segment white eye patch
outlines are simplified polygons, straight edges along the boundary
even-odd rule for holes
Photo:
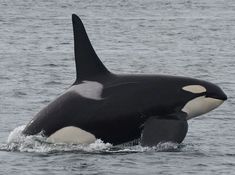
[[[187,85],[189,86],[184,86],[182,89],[189,92],[196,93],[201,93],[206,92],[206,88],[200,85]]]

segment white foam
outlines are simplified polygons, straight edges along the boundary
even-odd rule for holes
[[[8,144],[16,142],[20,142],[20,141],[23,136],[22,134],[21,134],[24,129],[26,126],[27,125],[23,125],[21,126],[20,126],[16,128],[12,131],[10,133],[8,137],[7,142]]]
[[[3,150],[9,151],[30,152],[46,153],[55,152],[72,152],[76,151],[89,152],[99,152],[104,150],[108,150],[112,145],[113,144],[105,143],[99,139],[96,140],[92,143],[88,145],[80,144],[70,144],[60,143],[62,144],[54,143],[49,143],[47,142],[47,138],[42,136],[41,134],[28,136],[23,135],[22,132],[24,130],[25,126],[24,124],[24,126],[20,126],[14,129],[9,135],[7,140],[7,144],[5,144],[1,145],[0,149]]]
[[[168,142],[164,143],[160,143],[156,146],[152,147],[142,147],[141,145],[129,146],[112,146],[112,144],[108,143],[104,143],[102,140],[98,139],[95,142],[88,145],[80,144],[60,144],[48,143],[46,138],[39,134],[38,135],[28,136],[23,135],[22,132],[24,130],[25,126],[20,126],[16,128],[9,134],[9,136],[7,140],[7,144],[1,144],[0,146],[0,150],[8,151],[27,152],[45,153],[66,152],[78,152],[101,153],[112,153],[110,154],[119,153],[126,153],[145,152],[158,151],[156,152],[163,151],[172,151],[179,150],[179,144]]]

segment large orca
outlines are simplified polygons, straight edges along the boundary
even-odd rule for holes
[[[114,74],[107,70],[96,54],[90,42],[82,22],[79,17],[73,14],[72,17],[74,36],[74,44],[76,68],[77,77],[75,83],[61,95],[38,113],[26,127],[23,132],[26,135],[43,134],[49,142],[62,143],[88,144],[94,142],[97,138],[115,145],[130,142],[138,139],[143,146],[152,146],[162,142],[168,141],[181,143],[187,134],[188,128],[187,120],[208,112],[222,104],[227,98],[224,92],[218,86],[206,81],[190,78],[173,76],[157,75],[120,75]]]

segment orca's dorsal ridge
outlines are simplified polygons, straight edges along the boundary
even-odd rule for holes
[[[92,77],[101,74],[107,73],[109,72],[100,60],[92,46],[87,34],[84,26],[81,20],[77,15],[73,14],[72,13],[72,18],[74,37],[74,50],[75,54],[76,74],[77,74],[76,81],[88,80]]]

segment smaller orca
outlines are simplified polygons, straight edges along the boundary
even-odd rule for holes
[[[132,141],[139,140],[141,145],[146,146],[152,146],[156,145],[160,142],[165,142],[169,141],[174,142],[181,143],[187,134],[188,128],[187,120],[206,113],[214,109],[223,103],[228,98],[225,94],[217,85],[201,80],[184,77],[160,75],[119,75],[111,73],[103,64],[96,54],[89,40],[82,22],[79,17],[73,14],[72,17],[74,36],[74,45],[76,69],[77,76],[75,81],[72,86],[56,99],[38,113],[26,127],[23,132],[26,135],[33,135],[41,133],[46,137],[49,142],[62,143],[88,144],[100,139],[115,145],[127,143]]]

